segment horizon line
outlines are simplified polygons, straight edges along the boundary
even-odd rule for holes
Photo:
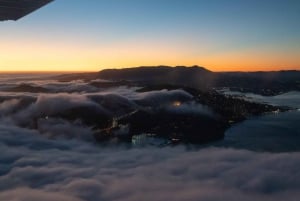
[[[178,67],[184,67],[188,68],[195,67],[203,68],[212,72],[220,73],[225,72],[223,73],[230,72],[269,72],[288,71],[300,71],[300,68],[274,68],[277,70],[256,70],[258,69],[252,70],[223,70],[215,71],[203,66],[197,65],[186,66],[184,65],[178,65],[174,66],[168,65],[157,65],[153,66],[141,65],[142,66],[120,67],[113,67],[103,68],[99,68],[99,70],[64,70],[60,71],[54,70],[53,71],[49,70],[19,70],[21,71],[15,70],[0,70],[0,74],[20,74],[18,73],[27,74],[48,74],[67,73],[95,73],[99,72],[103,70],[118,70],[134,68],[147,67],[169,67],[173,68]]]

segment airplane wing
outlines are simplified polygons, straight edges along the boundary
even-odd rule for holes
[[[49,3],[54,0],[0,0],[0,21],[11,20],[17,20],[31,13],[45,5]]]

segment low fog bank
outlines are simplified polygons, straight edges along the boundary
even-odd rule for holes
[[[38,134],[51,139],[74,139],[86,141],[90,143],[95,143],[94,132],[95,134],[95,125],[102,126],[112,123],[105,120],[122,116],[142,108],[163,108],[167,113],[171,117],[175,115],[197,115],[197,120],[203,116],[210,118],[215,118],[216,114],[208,107],[194,102],[192,96],[188,93],[182,90],[175,90],[169,91],[165,90],[140,93],[133,92],[123,89],[117,89],[124,92],[124,96],[109,93],[97,94],[68,94],[64,93],[56,94],[41,94],[37,97],[27,96],[0,97],[0,123],[7,125],[31,129]],[[290,112],[266,115],[259,117],[253,117],[243,122],[234,125],[226,131],[224,140],[214,143],[214,145],[247,149],[258,151],[284,152],[289,151],[300,151],[299,144],[300,140],[299,119],[300,111],[292,111]],[[202,133],[204,128],[200,126],[195,131]],[[158,114],[157,119],[163,117]],[[140,118],[135,121],[139,124]]]
[[[235,118],[245,117],[253,111],[259,110],[256,105],[246,107],[244,102],[231,101],[214,94],[210,96],[202,96],[187,89],[172,88],[161,86],[156,89],[152,86],[148,91],[134,85],[130,85],[120,86],[116,86],[111,82],[103,80],[85,80],[81,79],[62,81],[55,80],[50,77],[28,77],[21,75],[14,80],[9,76],[0,78],[0,122],[8,125],[31,129],[42,135],[52,139],[78,139],[91,142],[107,139],[102,137],[103,129],[113,130],[117,137],[125,137],[118,134],[130,131],[132,135],[147,133],[158,133],[169,140],[181,138],[190,142],[196,143],[194,136],[199,137],[199,142],[204,143],[203,139],[208,140],[218,140],[223,138],[225,130],[229,127],[228,122],[234,122]],[[297,92],[291,92],[288,94],[271,97],[257,98],[253,97],[250,101],[259,102],[268,99],[271,104],[275,101],[280,105],[299,104]],[[272,125],[256,131],[258,142],[265,136],[271,139],[273,135],[264,135],[264,129],[272,131]],[[241,137],[235,136],[244,143],[252,143],[252,141],[246,142],[242,136],[243,130],[230,129]],[[280,135],[284,140],[291,142],[289,135]],[[114,119],[118,119],[118,126],[114,126]],[[299,128],[295,128],[289,132],[295,132]],[[253,128],[248,128],[249,133]],[[10,91],[3,89],[15,89]],[[280,133],[286,133],[282,129]],[[131,138],[125,138],[126,142]],[[267,107],[263,105],[263,110]],[[187,138],[189,134],[192,138]],[[101,136],[97,137],[100,132]]]
[[[149,200],[188,200],[192,201],[211,200],[236,200],[279,201],[283,200],[298,201],[300,197],[300,177],[298,168],[300,164],[300,153],[259,153],[241,150],[218,148],[188,149],[182,146],[161,148],[149,147],[129,149],[125,147],[102,147],[76,140],[65,140],[55,141],[43,138],[34,131],[0,124],[0,176],[0,200],[13,200],[36,201],[40,200],[81,201],[95,201],[126,200],[130,201]]]
[[[109,128],[113,122],[113,118],[120,118],[139,110],[148,110],[151,112],[158,110],[164,110],[169,114],[198,114],[210,118],[214,118],[214,114],[209,108],[194,102],[192,95],[183,90],[164,90],[139,93],[132,89],[124,87],[119,87],[114,89],[97,93],[60,93],[54,94],[50,93],[28,94],[0,94],[0,122],[7,124],[35,130],[41,134],[51,138],[66,138],[70,139],[74,138],[92,141],[94,130]]]

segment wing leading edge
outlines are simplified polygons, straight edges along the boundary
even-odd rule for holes
[[[0,21],[13,20],[17,20],[31,13],[40,8],[53,1],[54,0],[0,0]]]

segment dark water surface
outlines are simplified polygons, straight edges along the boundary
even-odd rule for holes
[[[238,95],[243,95],[247,99],[252,101],[268,103],[268,104],[286,106],[296,108],[293,110],[288,112],[278,113],[274,113],[257,117],[253,117],[243,122],[236,124],[226,131],[224,141],[220,143],[224,146],[259,151],[281,152],[300,151],[300,92],[289,92],[289,93],[278,95],[279,96],[268,97],[252,94],[244,94],[238,93]]]

